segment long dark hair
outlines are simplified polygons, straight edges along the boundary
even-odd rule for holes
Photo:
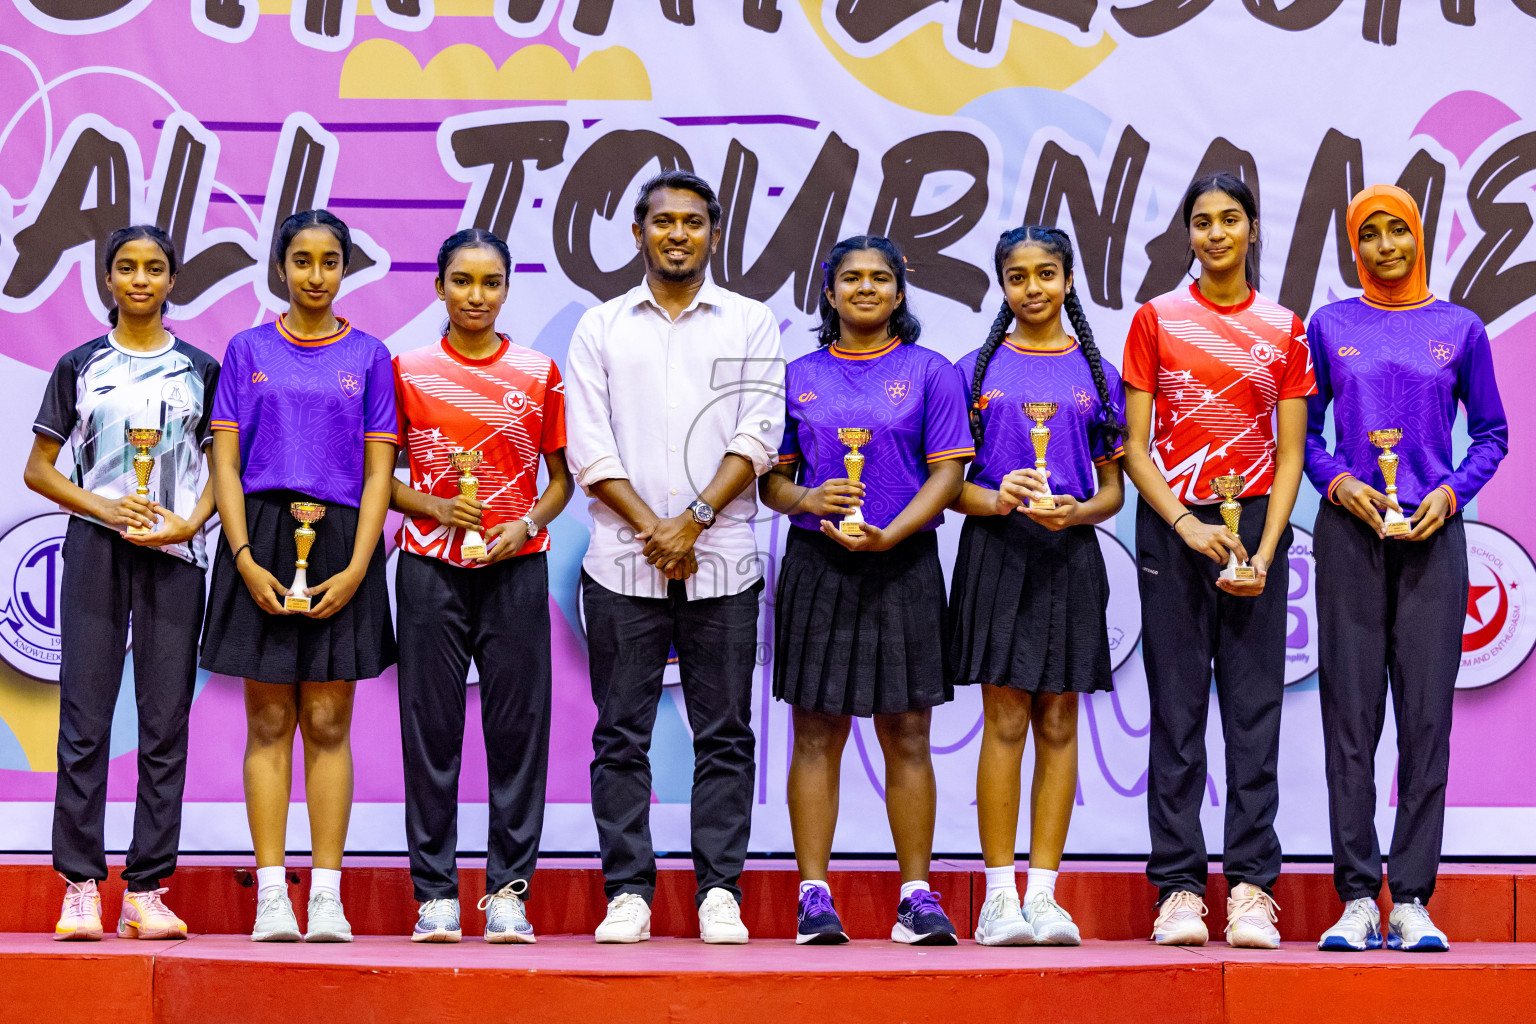
[[[338,241],[342,256],[343,271],[349,265],[352,248],[349,229],[343,221],[326,209],[313,209],[294,213],[284,220],[274,236],[272,258],[276,264],[283,265],[286,253],[294,238],[303,230],[313,227],[321,227],[329,230]]]
[[[178,254],[174,243],[164,230],[153,224],[140,224],[117,229],[110,235],[106,245],[103,267],[105,273],[110,276],[115,258],[122,246],[131,241],[142,239],[152,241],[161,249],[167,260],[169,274],[174,278],[179,266]],[[118,324],[119,312],[115,305],[108,313],[109,322],[114,328]],[[162,303],[161,314],[165,316],[170,304],[168,300]]]
[[[1101,402],[1101,414],[1089,427],[1090,434],[1110,451],[1117,447],[1126,427],[1116,413],[1093,334],[1074,285],[1068,289],[1063,305],[1089,369]],[[1011,229],[1002,233],[994,250],[995,271],[999,284],[1003,284],[1003,268],[1008,255],[1021,244],[1036,245],[1061,260],[1064,275],[1069,277],[1073,274],[1074,252],[1069,236],[1060,228],[1033,225]],[[978,356],[971,388],[970,426],[978,451],[984,443],[984,427],[980,411],[986,371],[992,357],[1005,338],[1014,318],[1011,307],[1005,298]]]
[[[890,334],[905,344],[915,343],[921,335],[921,323],[910,309],[906,287],[906,262],[897,246],[885,236],[861,235],[843,239],[834,246],[823,263],[824,279],[819,305],[821,324],[814,329],[820,346],[825,347],[834,343],[840,338],[840,319],[835,307],[826,295],[832,288],[841,263],[849,254],[859,251],[874,251],[884,259],[894,276],[902,298],[890,318],[888,328]]]
[[[1216,172],[1198,178],[1190,185],[1183,202],[1183,222],[1187,232],[1190,228],[1193,208],[1199,198],[1207,193],[1222,192],[1236,200],[1243,209],[1250,222],[1250,232],[1245,264],[1245,279],[1252,290],[1257,291],[1259,287],[1262,243],[1258,228],[1258,201],[1250,187],[1237,176],[1229,172]],[[1196,257],[1191,247],[1185,273],[1194,265]]]
[[[484,229],[472,227],[458,231],[443,242],[437,255],[438,282],[445,281],[447,267],[456,253],[465,248],[485,248],[494,251],[500,258],[504,267],[504,273],[509,276],[511,272],[510,252],[506,243],[494,233]]]

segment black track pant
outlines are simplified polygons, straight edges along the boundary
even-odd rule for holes
[[[1205,894],[1208,856],[1199,814],[1207,791],[1206,728],[1213,667],[1226,756],[1224,872],[1231,886],[1246,882],[1271,890],[1280,873],[1281,849],[1274,825],[1279,799],[1277,775],[1287,617],[1288,551],[1294,535],[1287,525],[1260,597],[1238,597],[1220,591],[1214,583],[1224,566],[1193,550],[1143,501],[1137,501],[1138,572],[1143,621],[1142,644],[1151,708],[1148,808],[1152,850],[1146,873],[1162,899],[1179,890]],[[1264,527],[1268,497],[1243,500],[1239,534],[1250,556],[1257,551]],[[1217,505],[1191,507],[1198,519],[1209,524],[1222,522]]]
[[[736,595],[689,601],[682,581],[671,581],[666,598],[633,598],[605,589],[584,573],[582,579],[592,690],[599,718],[593,734],[592,797],[608,899],[629,891],[651,901],[655,892],[656,870],[649,821],[652,782],[648,755],[669,648],[675,645],[694,748],[695,767],[691,801],[692,853],[698,887],[696,901],[701,903],[710,888],[722,887],[740,901],[739,879],[748,845],[754,784],[755,738],[750,725],[753,670],[756,664],[758,603],[762,582]]]
[[[1324,730],[1335,887],[1342,901],[1379,896],[1382,880],[1382,857],[1375,826],[1376,796],[1373,761],[1383,728],[1389,679],[1398,735],[1398,805],[1390,852],[1390,889],[1394,902],[1428,901],[1434,890],[1442,840],[1453,701],[1467,603],[1468,571],[1464,522],[1457,514],[1426,541],[1382,540],[1362,521],[1337,505],[1324,503],[1315,522],[1320,669],[1319,686]]]
[[[544,815],[551,708],[551,670],[547,556],[541,553],[513,557],[481,568],[460,568],[438,559],[401,552],[397,570],[399,660],[398,682],[406,799],[406,829],[415,898],[419,901],[460,896],[456,866],[459,782],[467,702],[467,673],[472,658],[477,666],[489,785],[486,891],[492,894],[516,879],[531,883],[537,859]]]
[[[133,669],[139,731],[138,778],[133,835],[123,874],[129,891],[152,891],[175,871],[186,769],[189,716],[195,685],[197,648],[205,597],[203,570],[179,558],[125,541],[112,530],[72,516],[67,527],[61,600],[61,689],[57,785],[52,839],[53,867],[71,881],[105,880],[108,874],[104,845],[104,824],[112,719],[122,680],[131,613]]]

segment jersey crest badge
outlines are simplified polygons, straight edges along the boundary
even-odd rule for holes
[[[1449,363],[1454,354],[1454,350],[1450,343],[1442,341],[1430,341],[1429,346],[1431,355],[1437,364],[1443,367]]]
[[[888,397],[895,405],[903,401],[910,391],[912,385],[906,380],[886,380],[885,385],[885,391]]]
[[[338,377],[339,384],[343,392],[349,397],[356,397],[362,391],[362,383],[358,374],[348,370],[338,370]]]

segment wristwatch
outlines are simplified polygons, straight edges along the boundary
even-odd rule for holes
[[[531,517],[526,515],[519,520],[526,525],[528,538],[532,539],[536,537],[540,531],[540,527]]]
[[[696,524],[705,529],[711,528],[715,520],[715,510],[712,506],[701,500],[695,500],[687,506],[687,510],[692,516]]]

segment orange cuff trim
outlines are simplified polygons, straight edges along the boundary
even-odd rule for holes
[[[365,440],[388,441],[397,445],[399,444],[400,438],[398,434],[393,432],[365,432],[364,436]]]
[[[1125,453],[1123,446],[1118,446],[1111,454],[1105,457],[1093,460],[1094,466],[1106,465],[1117,461],[1123,457]]]
[[[1449,498],[1451,505],[1449,514],[1455,514],[1459,507],[1459,502],[1455,493],[1449,485],[1442,485],[1436,489],[1445,491]]]
[[[931,463],[959,458],[973,458],[976,453],[974,447],[970,447],[933,453],[926,457],[926,462]]]
[[[1342,472],[1331,480],[1326,490],[1326,495],[1329,501],[1335,504],[1340,504],[1334,496],[1337,488],[1345,479],[1352,478],[1352,474],[1348,472]]]
[[[216,421],[210,421],[210,429],[215,430],[222,430],[235,432],[239,433],[239,426],[237,422],[231,421]]]
[[[788,465],[799,461],[800,456],[796,455],[786,455],[778,457],[777,464],[780,465]]]

